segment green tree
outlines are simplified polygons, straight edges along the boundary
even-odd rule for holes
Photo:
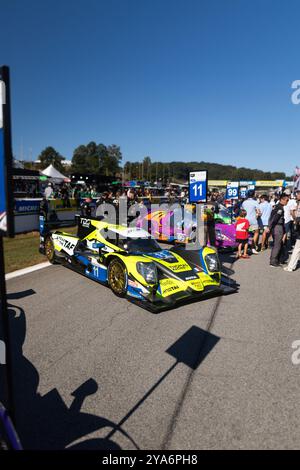
[[[62,161],[66,159],[56,151],[53,147],[49,146],[48,145],[41,153],[38,157],[38,160],[42,161],[41,162],[41,169],[45,169],[47,167],[51,164],[55,167],[58,171],[63,172],[64,168],[62,164]]]
[[[87,158],[87,147],[84,145],[80,145],[74,150],[72,160],[72,171],[75,173],[81,173],[85,174],[89,173],[88,163]]]
[[[103,144],[96,144],[93,140],[86,145],[81,145],[77,147],[74,151],[72,159],[72,171],[77,173],[88,174],[98,174],[102,172],[102,160],[105,155],[107,155],[107,147]]]
[[[93,141],[86,145],[86,159],[88,171],[88,173],[93,174],[98,174],[100,170],[100,158],[98,146],[94,141]]]
[[[100,158],[100,164],[101,172],[107,176],[114,176],[119,170],[120,172],[120,165],[122,158],[122,154],[119,146],[112,144],[107,147],[106,152],[103,151],[103,152]]]

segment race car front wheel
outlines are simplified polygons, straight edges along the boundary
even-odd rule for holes
[[[120,297],[125,297],[127,290],[127,271],[125,265],[118,259],[113,259],[110,263],[108,267],[108,282],[109,286],[114,293],[116,295]]]
[[[48,260],[51,264],[54,264],[55,262],[55,254],[53,242],[51,238],[52,237],[47,237],[46,241],[45,242],[45,253]]]

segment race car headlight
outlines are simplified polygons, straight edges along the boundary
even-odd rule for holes
[[[209,271],[212,272],[219,272],[220,270],[220,266],[219,259],[217,255],[217,254],[212,253],[205,256],[205,262]]]
[[[138,262],[137,265],[137,270],[145,280],[145,281],[149,283],[154,284],[158,282],[157,269],[155,264],[151,262],[147,263],[142,262]]]

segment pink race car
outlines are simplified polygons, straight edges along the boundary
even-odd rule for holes
[[[149,213],[147,216],[137,219],[137,226],[145,229],[160,241],[180,243],[187,243],[194,240],[196,235],[196,224],[194,215],[191,213],[187,220],[182,220],[182,212],[179,213],[175,211],[160,210]],[[215,226],[216,238],[216,246],[220,249],[235,249],[237,245],[235,238],[236,232],[234,224],[228,224],[216,222]]]

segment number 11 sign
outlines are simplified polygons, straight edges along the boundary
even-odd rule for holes
[[[207,202],[207,170],[202,170],[204,171],[190,172],[189,177],[189,202],[192,203],[203,202]]]

